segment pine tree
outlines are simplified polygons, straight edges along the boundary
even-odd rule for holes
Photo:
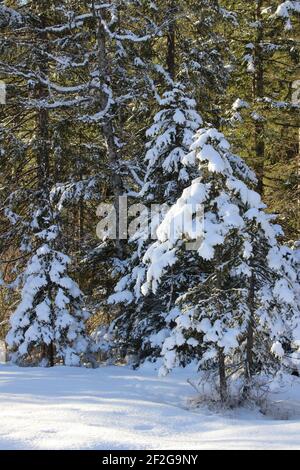
[[[169,2],[158,4],[159,10],[163,11],[166,27],[162,27],[161,35],[166,38],[166,44],[161,61],[166,66],[151,67],[162,75],[167,90],[161,98],[150,76],[149,81],[152,85],[160,109],[154,117],[154,123],[147,132],[147,137],[151,139],[146,145],[146,169],[142,187],[135,195],[146,208],[139,218],[141,226],[132,238],[130,245],[133,252],[124,264],[125,272],[116,286],[115,293],[107,299],[109,303],[122,306],[120,314],[112,324],[112,336],[115,340],[114,345],[121,343],[126,348],[137,355],[136,362],[142,361],[146,357],[155,357],[159,349],[148,340],[165,325],[165,319],[177,290],[181,284],[181,275],[172,275],[166,283],[164,291],[159,294],[159,300],[150,295],[147,299],[141,298],[140,287],[146,271],[141,260],[149,244],[149,218],[151,211],[151,204],[173,204],[184,188],[194,176],[191,168],[187,171],[181,163],[183,157],[187,153],[192,142],[192,136],[201,124],[202,120],[197,112],[194,94],[199,100],[203,112],[215,119],[215,109],[207,112],[207,102],[213,103],[212,95],[224,90],[228,75],[222,59],[222,54],[225,48],[224,43],[215,31],[216,25],[224,20],[227,12],[219,6],[217,1],[212,4],[206,1],[201,2],[201,15],[197,14],[199,5],[195,11],[193,2]],[[188,58],[186,42],[178,40],[178,30],[186,28],[186,18],[190,19],[195,14],[195,26],[192,30],[193,45],[191,53]],[[156,214],[151,226],[151,234],[154,235],[161,214]],[[192,91],[192,83],[197,83],[196,89]],[[200,98],[198,94],[199,90],[203,91]]]
[[[257,374],[287,365],[290,357],[298,358],[299,265],[297,251],[280,245],[278,241],[298,239],[299,185],[299,153],[297,85],[299,1],[259,1],[253,2],[206,0],[164,1],[122,0],[82,2],[0,0],[0,88],[5,81],[8,102],[0,108],[0,301],[2,338],[7,334],[7,320],[19,303],[8,338],[15,360],[21,363],[79,363],[88,343],[84,327],[87,308],[92,314],[86,328],[100,338],[102,349],[108,337],[115,358],[134,352],[136,365],[145,359],[156,360],[164,350],[165,372],[175,364],[185,365],[196,357],[211,376],[220,375],[223,400],[232,371],[242,375],[243,396],[249,398]],[[183,241],[176,238],[181,232],[181,219],[189,202],[196,200],[200,184],[211,184],[203,205],[226,231],[214,234],[219,242],[211,245],[207,237],[192,250],[185,251]],[[114,208],[117,219],[122,210],[119,196],[128,196],[130,239],[127,244],[122,228],[117,227],[116,239],[96,238],[97,206],[102,203]],[[195,148],[195,158],[189,154],[195,131],[203,124],[200,116],[217,129],[224,127],[234,146],[232,152],[222,135],[208,125]],[[280,231],[252,191],[255,187],[279,217],[287,236]],[[230,342],[228,348],[209,331],[198,331],[197,320],[205,328],[208,312],[212,327],[223,318],[218,334]],[[199,155],[203,153],[201,139],[208,135],[212,162],[202,161],[199,182]],[[233,152],[237,152],[256,169],[258,180]],[[219,155],[225,166],[222,172],[215,170]],[[167,235],[168,224],[176,226],[179,233]],[[201,212],[192,209],[193,221],[201,220]],[[195,224],[184,237],[193,239]],[[235,214],[221,212],[229,205]],[[188,320],[196,323],[187,332]],[[152,242],[158,228],[159,241]],[[228,204],[221,207],[223,195]],[[215,357],[207,358],[215,350]]]
[[[95,130],[87,144],[99,152],[96,161],[96,171],[94,183],[81,191],[83,199],[92,199],[98,203],[113,204],[118,220],[121,209],[119,205],[120,197],[126,192],[130,181],[136,177],[133,150],[134,145],[129,136],[130,127],[135,119],[131,109],[135,108],[137,114],[142,112],[149,86],[147,79],[147,61],[140,58],[143,51],[157,33],[156,25],[148,17],[150,7],[139,1],[130,1],[122,2],[115,0],[109,4],[105,3],[101,6],[94,4],[84,15],[90,17],[82,29],[82,47],[88,49],[85,55],[89,58],[89,77],[90,85],[87,98],[80,110],[79,120],[87,127]],[[101,314],[106,312],[109,319],[111,308],[106,307],[106,299],[112,290],[112,286],[119,278],[122,273],[126,249],[123,239],[124,233],[119,233],[118,226],[115,240],[106,240],[100,244],[96,237],[84,253],[83,268],[89,273],[93,272],[93,295],[97,297],[92,309]]]
[[[234,58],[232,62],[232,80],[227,92],[225,102],[232,107],[228,114],[228,132],[236,149],[256,171],[258,178],[258,192],[262,194],[273,212],[286,214],[280,219],[288,238],[296,238],[298,211],[297,196],[297,183],[298,123],[299,105],[293,98],[293,84],[298,77],[297,70],[299,51],[297,40],[298,31],[297,24],[297,2],[286,2],[279,4],[275,1],[268,2],[261,0],[257,2],[242,3],[229,1],[224,3],[235,12],[238,26],[230,33]]]
[[[22,220],[11,233],[11,240],[17,250],[24,237],[29,245],[32,236],[30,222],[34,216],[30,208],[24,210],[18,206],[19,202],[28,198],[36,200],[38,206],[52,206],[51,210],[59,213],[59,226],[64,244],[63,251],[72,256],[72,268],[77,267],[74,275],[91,296],[93,311],[99,312],[111,288],[112,277],[118,277],[122,265],[123,247],[119,239],[98,248],[99,242],[96,237],[96,206],[102,202],[113,203],[118,211],[118,200],[131,168],[125,143],[128,133],[126,124],[131,113],[131,107],[138,103],[145,92],[145,68],[139,57],[148,44],[156,34],[156,27],[149,17],[149,9],[154,9],[154,2],[150,7],[138,1],[121,2],[116,1],[99,5],[85,5],[70,1],[67,5],[57,1],[21,5],[11,0],[3,13],[5,18],[20,16],[26,23],[26,29],[20,29],[20,23],[5,21],[4,28],[10,28],[10,35],[1,35],[1,46],[5,53],[0,71],[9,91],[9,104],[6,110],[5,128],[22,141],[22,155],[18,146],[11,146],[5,165],[4,171],[8,176],[10,169],[19,168],[8,189],[12,195],[7,203],[13,215],[22,213]],[[28,145],[24,144],[27,134],[33,132],[37,123],[38,137]],[[23,255],[16,265],[16,273],[26,266],[27,255]],[[28,162],[21,172],[17,160]],[[11,58],[9,52],[14,44],[16,52]],[[7,229],[3,226],[3,236],[7,236]],[[18,183],[22,190],[14,190]],[[135,27],[141,19],[140,28]],[[22,233],[17,231],[22,224]],[[92,215],[94,224],[89,223]],[[17,120],[10,119],[17,114]]]
[[[50,59],[52,51],[52,42],[48,32],[48,26],[57,12],[55,1],[44,10],[42,3],[33,8],[26,5],[21,14],[27,28],[22,29],[20,23],[9,24],[11,34],[2,38],[2,45],[6,47],[14,40],[17,52],[13,61],[9,61],[7,55],[1,65],[1,73],[6,79],[8,87],[9,103],[13,111],[19,113],[11,128],[11,119],[4,120],[5,134],[9,136],[5,158],[2,162],[4,174],[8,176],[12,172],[9,188],[9,193],[3,204],[3,213],[13,227],[3,227],[2,239],[11,240],[18,255],[15,261],[16,281],[14,286],[23,285],[21,304],[12,318],[12,328],[8,335],[8,343],[16,353],[15,358],[20,362],[38,362],[40,356],[51,365],[62,358],[66,363],[76,362],[72,352],[84,352],[86,345],[83,321],[86,315],[80,306],[81,296],[76,290],[76,285],[66,275],[66,268],[70,259],[62,253],[59,248],[65,248],[58,215],[55,210],[51,191],[55,180],[54,167],[55,157],[52,146],[54,142],[50,108],[54,97],[54,109],[59,108],[55,103],[55,97],[49,90],[52,74],[55,75],[56,69]],[[58,286],[64,287],[67,307],[58,304],[54,306],[55,299],[60,300],[61,292],[55,292],[55,280]],[[67,310],[72,317],[61,318],[63,312]],[[63,276],[59,280],[59,272]],[[33,348],[36,356],[32,356]],[[8,260],[8,265],[14,261]]]
[[[141,288],[145,295],[151,290],[156,294],[170,271],[180,272],[185,278],[185,290],[173,302],[174,307],[167,318],[169,333],[160,350],[165,362],[160,372],[164,374],[175,367],[195,359],[199,360],[200,368],[207,370],[214,376],[217,370],[221,400],[225,402],[227,395],[227,377],[229,373],[243,371],[247,385],[255,372],[263,369],[267,364],[276,368],[276,357],[281,357],[285,340],[292,334],[291,319],[294,315],[299,319],[299,311],[295,303],[294,288],[296,277],[289,260],[290,254],[278,245],[277,237],[280,233],[279,228],[272,223],[272,217],[265,212],[260,196],[251,188],[255,182],[254,176],[241,159],[230,152],[230,147],[223,134],[212,128],[200,130],[190,153],[185,160],[187,164],[199,162],[199,176],[183,193],[181,197],[170,210],[157,230],[158,240],[147,251],[144,260],[148,265],[146,282]],[[194,242],[194,251],[186,251],[185,242]],[[199,206],[204,208],[203,221],[199,213]],[[157,334],[160,339],[167,333],[165,329]],[[274,360],[270,359],[273,352]]]
[[[149,343],[150,331],[158,328],[162,320],[161,311],[168,310],[176,278],[171,279],[164,296],[157,300],[152,297],[145,301],[141,295],[140,288],[144,280],[145,270],[141,260],[151,240],[159,223],[162,208],[159,206],[164,202],[167,206],[174,203],[182,190],[193,177],[193,169],[187,172],[182,163],[183,159],[186,155],[192,142],[192,136],[202,121],[195,109],[195,101],[187,95],[183,86],[175,83],[172,91],[165,93],[160,101],[161,109],[154,117],[154,123],[147,132],[147,137],[151,139],[146,146],[147,151],[145,156],[146,168],[144,183],[139,195],[144,204],[139,219],[141,223],[132,237],[130,241],[134,251],[127,262],[125,275],[121,278],[115,289],[115,293],[107,300],[111,304],[125,304],[126,313],[121,313],[120,317],[113,323],[112,328],[120,343],[126,345],[130,344],[130,353],[135,352],[141,360],[148,355],[153,354],[153,349]]]
[[[177,6],[178,28],[177,55],[178,79],[187,86],[194,86],[194,96],[198,104],[203,119],[207,122],[211,122],[217,127],[220,123],[220,97],[225,93],[228,83],[230,70],[227,64],[230,53],[226,36],[224,32],[236,25],[235,15],[224,7],[223,2],[216,0],[190,0],[182,2],[176,2]]]
[[[71,261],[68,257],[53,247],[57,242],[58,233],[56,221],[52,219],[49,213],[49,208],[45,207],[36,212],[33,226],[38,248],[28,262],[23,277],[23,285],[20,304],[11,318],[11,328],[7,336],[7,343],[13,353],[12,359],[21,364],[28,361],[39,363],[41,355],[43,364],[52,366],[61,359],[65,365],[79,365],[81,356],[86,352],[88,344],[86,336],[84,321],[89,317],[82,307],[82,294],[77,285],[68,275],[68,266]]]
[[[165,200],[172,205],[175,201],[190,177],[182,163],[183,159],[186,155],[192,142],[192,138],[195,132],[203,122],[196,110],[196,102],[187,95],[185,89],[182,85],[175,83],[172,90],[164,93],[163,97],[160,103],[161,109],[155,116],[153,125],[147,132],[145,136],[152,139],[145,145],[147,150],[145,158],[147,165],[145,180],[146,189],[142,191],[147,194],[147,198],[155,203],[160,203]]]

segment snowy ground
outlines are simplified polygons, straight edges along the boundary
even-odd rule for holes
[[[294,379],[279,393],[273,398],[281,405],[295,410],[295,414],[288,420],[284,421],[268,419],[254,411],[244,410],[235,411],[226,416],[203,409],[192,411],[185,409],[186,399],[193,396],[193,390],[186,382],[184,374],[174,376],[163,379],[157,378],[152,370],[134,371],[120,367],[104,367],[96,370],[59,367],[51,369],[22,369],[6,365],[0,365],[0,405],[1,415],[0,438],[0,449],[103,449],[107,450],[122,449],[293,449],[300,449],[300,383],[300,379]]]

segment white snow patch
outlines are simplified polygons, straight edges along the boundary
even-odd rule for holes
[[[103,367],[95,370],[79,368],[57,367],[51,369],[33,368],[22,369],[3,364],[0,368],[0,396],[1,416],[0,449],[103,449],[107,450],[144,449],[251,449],[300,449],[300,415],[284,421],[275,420],[265,417],[256,411],[241,409],[222,414],[221,412],[215,413],[204,408],[188,410],[186,406],[187,400],[195,398],[195,393],[186,380],[196,370],[184,370],[164,378],[158,378],[152,366],[144,366],[140,371],[133,371],[123,367]],[[275,383],[274,398],[276,406],[295,410],[300,407],[300,380],[293,377],[282,390]]]

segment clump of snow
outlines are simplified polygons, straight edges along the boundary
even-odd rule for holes
[[[233,103],[232,108],[232,110],[237,111],[241,109],[248,108],[250,106],[248,102],[239,98]]]
[[[300,1],[291,0],[287,0],[279,5],[274,15],[276,17],[278,17],[284,19],[285,23],[285,28],[287,31],[292,29],[292,25],[291,16],[293,14],[299,14],[300,12]]]
[[[271,351],[274,355],[280,358],[283,358],[285,354],[284,350],[281,343],[277,341],[272,345]]]
[[[289,17],[291,12],[295,12],[300,13],[300,2],[298,1],[289,0],[280,4],[277,9],[275,13],[275,15],[279,17],[287,18]]]

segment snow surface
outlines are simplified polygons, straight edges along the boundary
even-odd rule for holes
[[[187,371],[182,371],[165,378],[158,378],[154,370],[147,366],[137,372],[124,367],[104,367],[97,369],[59,367],[51,368],[19,368],[8,365],[0,365],[0,404],[1,410],[0,449],[93,449],[118,450],[131,449],[198,449],[300,449],[300,379],[291,378],[284,389],[275,394],[276,402],[281,406],[295,409],[289,420],[276,420],[265,417],[258,412],[245,409],[225,412],[212,412],[205,408],[188,410],[186,406],[189,398],[195,397],[195,391],[186,383]]]

